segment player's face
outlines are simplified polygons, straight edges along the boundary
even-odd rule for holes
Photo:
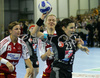
[[[69,23],[69,25],[67,27],[63,29],[65,33],[69,36],[71,36],[75,31],[75,23]]]
[[[47,20],[46,20],[45,24],[47,28],[48,29],[53,28],[54,29],[56,25],[56,17],[54,16],[48,16]]]
[[[19,37],[21,32],[20,27],[20,25],[16,25],[16,27],[15,25],[11,31],[10,29],[10,34],[15,37]]]

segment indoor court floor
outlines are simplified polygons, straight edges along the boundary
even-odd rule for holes
[[[74,63],[73,68],[73,78],[100,78],[100,48],[92,47],[93,48],[90,47],[89,49],[90,51],[88,56],[85,52],[83,52],[80,50],[77,51],[75,55]],[[21,58],[18,65],[17,66],[17,71],[16,69],[17,73],[17,78],[24,78],[25,73],[26,73],[24,62],[25,61]],[[40,64],[39,69],[39,75],[38,73],[37,78],[41,78],[42,76],[42,74],[44,70],[46,67],[46,63],[41,60],[39,55],[40,54],[36,54],[39,56],[38,60],[39,58],[39,66]]]

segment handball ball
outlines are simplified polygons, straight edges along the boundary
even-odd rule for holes
[[[51,4],[47,1],[41,1],[39,5],[38,6],[39,9],[41,13],[45,13],[44,14],[48,11],[48,13],[51,9]]]

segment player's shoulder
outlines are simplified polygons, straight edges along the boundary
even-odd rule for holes
[[[5,37],[3,40],[0,41],[0,50],[2,47],[2,49],[7,47],[7,46],[11,41],[10,36]]]
[[[11,41],[10,36],[8,36],[6,37],[0,41],[0,43],[6,43]]]

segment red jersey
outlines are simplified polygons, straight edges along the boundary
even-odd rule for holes
[[[30,57],[28,53],[28,49],[25,43],[22,39],[18,38],[17,44],[16,42],[15,44],[11,42],[10,36],[9,36],[5,38],[1,41],[0,42],[0,57],[4,58],[5,59],[6,59],[15,66],[18,64],[19,60],[21,57],[22,55],[23,59],[28,59]],[[1,64],[0,69],[2,71],[6,72],[10,72],[6,65],[5,64]]]
[[[45,53],[48,49],[52,50],[52,48],[50,44],[42,42],[39,38],[38,44],[39,52],[41,57],[44,53],[45,55]],[[54,59],[53,56],[49,56],[46,61],[47,67],[45,70],[46,73],[51,73],[51,65]],[[42,32],[45,34],[47,34],[47,31]],[[56,35],[56,32],[54,32],[54,35]]]

